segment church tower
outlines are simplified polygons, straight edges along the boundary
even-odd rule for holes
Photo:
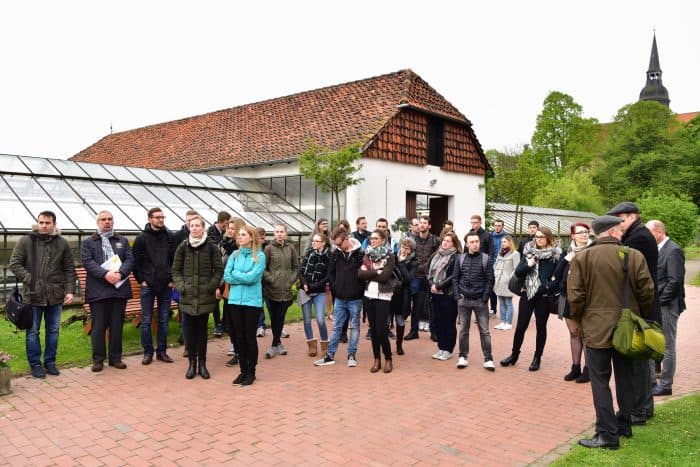
[[[659,58],[657,48],[656,38],[654,33],[653,41],[649,66],[647,73],[646,84],[640,93],[639,101],[649,100],[656,101],[668,107],[670,102],[667,89],[662,85],[662,71],[660,67]]]

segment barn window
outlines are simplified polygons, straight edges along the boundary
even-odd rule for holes
[[[427,134],[427,156],[429,165],[442,166],[444,162],[444,121],[435,117],[428,117]]]

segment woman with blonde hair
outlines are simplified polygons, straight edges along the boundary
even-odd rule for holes
[[[500,251],[498,252],[494,266],[494,275],[495,279],[494,288],[494,292],[498,298],[500,306],[500,316],[501,322],[493,328],[500,330],[508,330],[512,329],[512,322],[514,314],[513,299],[513,294],[508,288],[508,284],[514,272],[520,261],[520,255],[513,239],[510,235],[506,235],[502,238]]]
[[[518,359],[526,330],[534,312],[536,322],[536,345],[533,359],[528,371],[536,371],[540,369],[541,358],[547,338],[547,323],[551,308],[552,300],[558,292],[558,283],[554,275],[554,271],[561,256],[561,251],[552,232],[548,227],[540,226],[535,233],[533,241],[525,245],[523,249],[523,255],[515,271],[515,275],[524,279],[524,285],[519,303],[518,316],[511,355],[500,362],[502,366],[514,365]]]
[[[230,284],[228,303],[231,307],[230,318],[235,335],[234,340],[238,348],[240,373],[233,381],[234,385],[249,386],[256,380],[256,368],[258,357],[258,350],[256,338],[256,330],[259,316],[262,310],[262,279],[266,263],[265,256],[260,247],[260,240],[255,229],[249,226],[243,226],[238,233],[237,241],[239,249],[230,256],[224,272],[224,280]]]

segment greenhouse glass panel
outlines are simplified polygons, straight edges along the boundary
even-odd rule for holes
[[[167,188],[162,186],[153,186],[149,185],[148,188],[161,202],[155,204],[162,208],[166,206],[172,211],[180,215],[184,220],[185,216],[185,212],[191,208],[190,206],[182,201]]]
[[[269,192],[270,189],[257,180],[247,179],[242,178],[238,177],[228,177],[234,183],[239,186],[242,191],[257,192]]]
[[[115,183],[101,182],[103,183],[98,182],[97,184],[107,197],[112,200],[118,206],[141,228],[144,226],[147,221],[147,211],[148,209],[143,206],[128,192],[120,185]]]
[[[277,213],[276,216],[287,225],[290,230],[297,232],[309,232],[313,231],[313,221],[308,220],[306,223],[298,217],[289,214],[281,213]]]
[[[215,180],[226,189],[231,190],[241,190],[243,189],[239,181],[242,179],[235,177],[228,177],[219,175],[207,174]]]
[[[192,187],[206,187],[205,185],[188,173],[184,172],[177,171],[173,171],[172,174],[179,178],[185,186]]]
[[[209,206],[217,212],[224,210],[230,212],[233,217],[239,217],[248,222],[240,205],[236,200],[234,200],[240,209],[234,209],[232,199],[223,192],[212,192],[204,190],[192,189],[190,191],[195,195],[200,198]]]
[[[182,185],[183,183],[176,177],[170,172],[164,170],[156,169],[150,169],[150,171],[166,184],[173,185]]]
[[[9,172],[26,174],[30,173],[26,166],[22,162],[18,156],[4,154],[0,154],[0,167],[2,167],[3,172]]]
[[[64,216],[63,211],[52,201],[48,197],[35,180],[27,176],[6,176],[5,180],[22,200],[29,210],[33,219],[37,218],[39,212],[46,210],[52,211],[56,214],[58,227],[62,229],[78,229],[69,219]],[[24,227],[31,228],[31,224]]]
[[[262,217],[264,213],[260,213],[246,212],[245,215],[246,217],[254,227],[263,227],[267,231],[274,231],[274,225],[276,222],[272,219]]]
[[[169,187],[170,191],[171,191],[180,198],[191,208],[199,212],[207,221],[211,222],[217,219],[218,211],[211,209],[209,205],[201,199],[196,196],[193,192],[185,188],[173,187]]]
[[[122,181],[139,182],[138,178],[136,177],[124,167],[120,166],[110,165],[104,165],[103,167],[107,170],[114,175],[114,176],[118,181]]]
[[[209,176],[205,174],[197,173],[190,173],[193,177],[197,179],[201,184],[209,188],[217,188],[215,189],[228,188],[222,185],[216,180]]]
[[[285,189],[286,193],[285,198],[295,209],[300,209],[300,199],[301,193],[300,189],[301,185],[301,176],[290,176],[285,178]]]
[[[147,169],[143,168],[135,167],[126,167],[126,169],[133,173],[141,182],[146,183],[153,183],[160,184],[163,182]]]
[[[146,187],[138,185],[129,185],[128,189],[130,194],[139,200],[148,209],[155,207],[160,207],[165,217],[165,224],[168,229],[173,230],[179,230],[183,222],[183,219],[167,205],[162,202],[146,189]],[[147,222],[147,212],[144,218]]]
[[[80,162],[76,162],[81,168],[87,172],[90,177],[94,179],[113,180],[115,179],[113,175],[108,171],[102,165],[98,164]]]
[[[22,157],[22,161],[28,166],[32,173],[39,175],[52,175],[59,176],[60,172],[45,158],[29,157]]]
[[[70,187],[64,180],[55,178],[37,177],[37,181],[56,202],[71,219],[80,229],[90,229],[95,228],[96,215]]]
[[[77,177],[88,177],[87,173],[78,166],[76,162],[66,160],[56,159],[51,159],[50,162],[60,171],[62,175],[66,176]]]
[[[118,187],[118,185],[95,182],[84,180],[68,180],[68,183],[85,198],[94,211],[98,213],[103,210],[110,211],[114,217],[115,230],[139,230],[142,228],[133,221],[141,221],[145,216],[145,212],[139,205],[138,217],[132,220],[124,211],[120,209],[123,205],[120,203],[116,204],[109,199],[97,187],[94,183],[98,183],[104,189],[106,185],[114,186]]]
[[[0,178],[0,218],[5,229],[29,229],[36,220],[24,207],[16,198],[3,179]]]

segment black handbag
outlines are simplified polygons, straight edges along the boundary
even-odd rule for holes
[[[516,295],[520,296],[525,285],[525,277],[519,277],[514,272],[508,283],[508,287],[509,291]]]
[[[27,330],[31,328],[33,323],[32,305],[24,302],[17,283],[5,306],[6,319],[15,325],[19,330]]]

